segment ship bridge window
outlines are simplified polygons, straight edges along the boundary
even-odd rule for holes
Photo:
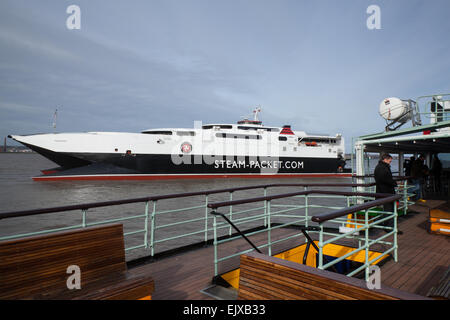
[[[272,128],[256,127],[242,126],[238,126],[238,129],[245,130],[263,130],[269,132],[277,132],[280,130],[276,128]]]
[[[336,139],[324,138],[304,137],[306,138],[299,138],[299,142],[304,142],[304,143],[308,142],[325,143],[336,143]]]
[[[177,131],[177,135],[180,136],[195,136],[195,132],[193,131]]]
[[[201,129],[212,129],[216,127],[216,128],[225,129],[232,129],[232,125],[205,125],[201,127],[203,128]]]
[[[218,134],[217,132],[216,137],[224,138],[239,139],[254,139],[259,140],[263,138],[259,135],[253,135],[237,134],[219,133]]]
[[[172,131],[145,131],[141,133],[145,134],[162,135],[171,135],[173,134]]]
[[[279,141],[287,141],[287,137],[284,136],[280,136],[278,137]]]

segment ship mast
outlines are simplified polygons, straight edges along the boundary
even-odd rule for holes
[[[253,120],[248,120],[250,119],[246,118],[242,120],[238,121],[238,124],[249,124],[258,125],[262,125],[262,123],[258,118],[258,113],[261,112],[261,108],[262,107],[258,106],[253,110],[254,118]]]
[[[56,133],[57,119],[57,114],[58,110],[56,107],[56,109],[53,116],[53,125],[54,133]]]
[[[254,116],[254,120],[255,122],[259,122],[258,115],[258,113],[262,112],[261,111],[261,107],[259,106],[257,107],[253,110]]]

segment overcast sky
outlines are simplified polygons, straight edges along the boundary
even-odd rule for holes
[[[260,118],[264,124],[278,126],[290,123],[294,129],[314,133],[342,133],[347,140],[347,153],[350,149],[352,137],[382,131],[385,124],[378,114],[378,104],[386,97],[414,98],[426,94],[450,92],[450,17],[450,1],[376,0],[319,1],[285,0],[207,0],[89,1],[36,1],[0,0],[0,135],[52,132],[53,112],[58,108],[57,132],[98,131],[120,131],[137,132],[147,128],[170,127],[193,127],[195,121],[232,123],[251,113],[254,105],[262,106]],[[65,9],[74,3],[81,8],[81,30],[69,30],[65,23],[69,15]],[[370,15],[365,11],[373,3],[381,8],[381,29],[368,30],[366,22]]]

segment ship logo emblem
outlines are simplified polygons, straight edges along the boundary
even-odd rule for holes
[[[181,151],[184,153],[190,153],[192,150],[192,145],[190,143],[186,142],[181,145]]]

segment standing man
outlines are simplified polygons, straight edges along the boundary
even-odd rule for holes
[[[438,153],[435,153],[433,159],[432,165],[430,173],[433,178],[434,184],[434,190],[435,192],[440,193],[442,188],[441,182],[442,164],[438,156]]]
[[[410,176],[411,172],[411,168],[414,161],[415,161],[415,157],[413,156],[411,156],[410,159],[406,159],[404,162],[404,175],[406,176]]]
[[[422,189],[423,181],[428,173],[428,171],[425,165],[424,164],[425,157],[422,153],[418,159],[414,161],[411,167],[411,172],[412,182],[414,186],[414,190],[410,190],[415,193],[416,193],[415,199],[413,200],[421,200],[423,195],[422,193]]]
[[[374,176],[376,184],[376,193],[386,193],[395,194],[395,188],[397,184],[393,179],[392,173],[390,167],[392,160],[392,155],[385,153],[383,153],[374,171]],[[394,212],[394,202],[383,204],[383,211],[390,212]],[[392,228],[394,227],[394,222],[392,218],[384,222],[384,226]],[[384,229],[386,232],[390,232],[390,230]],[[398,230],[398,234],[402,234],[402,232]]]

